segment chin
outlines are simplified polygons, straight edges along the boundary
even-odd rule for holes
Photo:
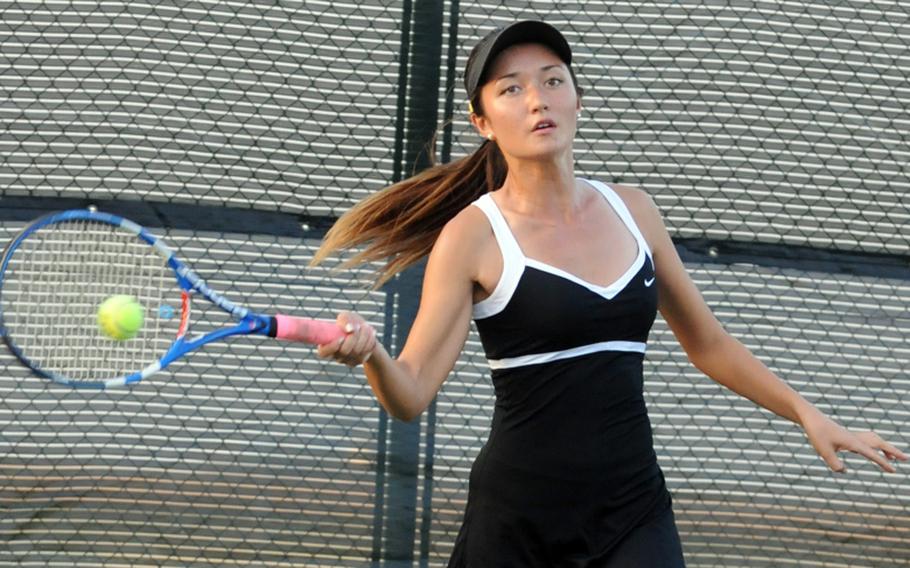
[[[549,161],[559,159],[567,154],[571,154],[573,150],[572,144],[546,144],[536,148],[530,148],[524,153],[515,154],[515,157],[524,160],[530,160]]]

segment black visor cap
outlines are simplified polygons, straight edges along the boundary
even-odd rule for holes
[[[517,22],[496,30],[486,36],[475,46],[470,55],[465,69],[464,80],[465,88],[469,99],[473,99],[478,88],[484,84],[489,66],[502,51],[514,45],[526,43],[535,43],[542,44],[552,49],[567,66],[571,64],[572,54],[568,43],[562,34],[554,27],[541,21],[531,20]]]

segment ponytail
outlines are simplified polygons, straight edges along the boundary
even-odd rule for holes
[[[316,265],[335,252],[366,246],[341,265],[347,267],[378,260],[387,261],[377,275],[375,287],[379,287],[399,272],[418,261],[429,253],[444,225],[477,198],[500,187],[504,183],[507,172],[506,162],[497,145],[485,139],[479,148],[471,155],[446,164],[436,165],[376,193],[360,202],[340,217],[327,233],[310,265]]]

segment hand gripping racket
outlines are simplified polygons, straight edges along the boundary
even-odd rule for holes
[[[255,334],[312,344],[326,344],[346,335],[334,322],[279,315],[261,315],[233,303],[213,290],[160,240],[139,225],[120,216],[91,210],[70,210],[43,216],[26,227],[7,245],[0,263],[0,336],[14,356],[37,375],[71,386],[101,389],[135,383],[163,369],[173,361],[209,343],[237,335]],[[136,337],[119,341],[102,334],[97,321],[99,305],[112,295],[130,295],[137,299],[144,311],[144,322]],[[201,296],[232,316],[232,324],[189,339],[192,300]]]

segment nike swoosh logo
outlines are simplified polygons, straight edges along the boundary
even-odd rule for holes
[[[654,283],[655,279],[653,276],[651,279],[645,279],[644,283],[646,287],[649,287]]]

